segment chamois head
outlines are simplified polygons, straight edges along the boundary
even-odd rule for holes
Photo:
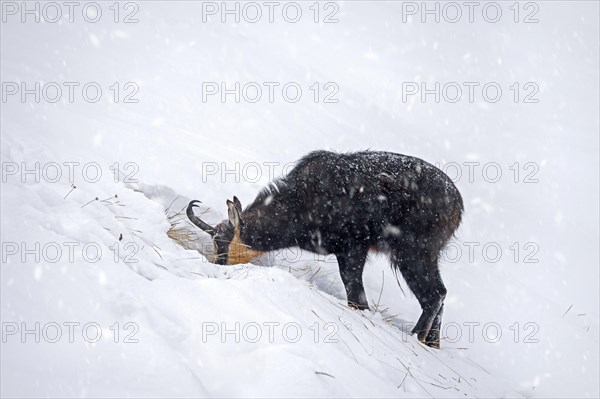
[[[197,207],[200,201],[195,200],[190,202],[187,208],[187,216],[194,224],[212,236],[214,248],[214,254],[211,260],[214,264],[229,265],[243,263],[247,263],[251,260],[261,255],[261,253],[253,250],[247,245],[242,242],[240,238],[244,222],[242,216],[242,205],[238,198],[234,196],[233,201],[227,200],[226,202],[228,209],[228,219],[225,220],[213,227],[194,215],[193,211],[193,207]]]

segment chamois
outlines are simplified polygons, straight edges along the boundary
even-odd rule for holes
[[[227,201],[228,219],[213,227],[194,215],[193,209],[199,201],[191,201],[187,209],[187,215],[194,224],[212,236],[215,249],[214,262],[222,265],[246,263],[266,252],[291,247],[297,247],[320,254],[335,254],[342,279],[345,286],[349,305],[361,309],[368,308],[362,280],[363,269],[369,250],[388,254],[393,270],[401,273],[407,284],[420,303],[422,314],[411,332],[417,334],[419,341],[434,348],[439,348],[441,322],[446,289],[442,281],[438,265],[440,253],[460,224],[463,210],[463,202],[459,192],[449,177],[436,167],[418,158],[394,153],[369,151],[350,153],[336,153],[325,151],[316,151],[304,156],[286,176],[276,180],[260,192],[252,204],[244,209],[237,197]]]

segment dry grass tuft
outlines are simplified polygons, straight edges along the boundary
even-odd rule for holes
[[[180,212],[176,213],[167,214],[167,218],[171,226],[167,232],[167,235],[173,240],[186,249],[197,249],[199,242],[199,238],[195,231],[192,230],[193,226],[182,217]]]
[[[168,236],[182,247],[189,250],[196,250],[205,256],[209,256],[211,254],[207,250],[207,243],[198,232],[199,232],[198,228],[189,221],[185,212],[187,206],[184,206],[180,211],[172,211],[171,208],[172,204],[180,197],[177,197],[165,211],[168,220],[171,226],[167,232]]]

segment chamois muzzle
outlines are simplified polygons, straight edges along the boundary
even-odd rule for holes
[[[215,231],[214,227],[210,226],[210,225],[203,221],[194,214],[193,209],[194,207],[198,207],[197,203],[202,203],[198,200],[193,200],[188,205],[186,213],[191,222],[193,223],[202,230],[214,237]]]

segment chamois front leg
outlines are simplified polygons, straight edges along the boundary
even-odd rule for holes
[[[363,270],[367,255],[367,250],[362,248],[356,248],[336,255],[338,262],[341,277],[346,289],[348,301],[348,305],[357,309],[364,310],[369,308],[364,289],[362,278]]]

